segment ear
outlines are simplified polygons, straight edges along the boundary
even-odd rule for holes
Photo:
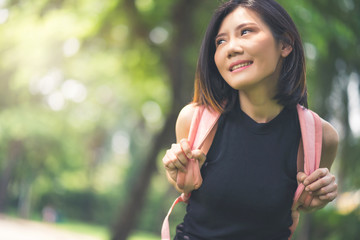
[[[286,57],[292,52],[293,48],[293,41],[289,34],[287,33],[285,33],[282,40],[281,41],[281,55],[284,59]]]
[[[281,54],[282,57],[285,58],[292,52],[293,48],[290,44],[284,43],[282,43]]]

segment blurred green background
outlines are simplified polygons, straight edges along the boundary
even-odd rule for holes
[[[191,101],[195,68],[201,40],[214,9],[221,1],[213,0],[41,0],[0,0],[0,212],[6,215],[21,218],[52,222],[65,228],[96,235],[103,239],[158,239],[162,221],[173,200],[178,194],[167,184],[161,161],[164,151],[175,139],[174,132],[175,120],[181,107]],[[306,52],[310,108],[334,125],[340,134],[341,144],[333,169],[339,185],[339,198],[324,209],[312,214],[303,214],[295,239],[300,240],[313,239],[346,240],[359,239],[360,233],[360,53],[360,2],[356,0],[279,0],[295,21],[302,36]],[[176,210],[171,219],[172,229],[182,218],[185,211],[183,206]]]

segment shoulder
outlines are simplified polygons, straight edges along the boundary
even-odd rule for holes
[[[331,166],[336,156],[338,146],[339,142],[339,136],[335,128],[328,122],[323,119],[322,118],[323,139],[322,148],[322,152],[321,165],[330,169]]]
[[[332,148],[337,146],[339,142],[339,136],[335,128],[328,122],[323,119],[322,120],[323,136],[323,140],[325,147]]]
[[[177,142],[186,137],[187,139],[190,128],[191,123],[195,110],[197,106],[195,103],[191,103],[183,107],[183,108],[180,112],[177,119],[176,124],[176,134]]]

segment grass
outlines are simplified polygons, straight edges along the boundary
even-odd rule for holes
[[[90,235],[98,238],[102,240],[107,240],[110,238],[108,230],[105,226],[95,225],[80,222],[70,221],[66,221],[68,222],[63,222],[55,224],[55,226],[61,229],[62,229],[74,232],[79,233]]]
[[[109,240],[110,238],[110,234],[107,227],[104,226],[94,225],[78,222],[66,222],[62,223],[59,223],[55,225],[61,229],[65,229],[69,231],[90,235],[98,238],[102,240]],[[141,232],[135,232],[127,239],[130,240],[159,240],[160,236],[151,233]]]
[[[90,224],[77,221],[68,220],[61,222],[52,224],[54,227],[76,233],[90,235],[95,237],[101,240],[110,240],[110,234],[108,226],[104,226],[100,225]],[[151,233],[143,232],[139,231],[135,231],[127,240],[159,240],[161,236]],[[18,218],[16,212],[7,212],[6,215],[15,219]],[[40,223],[42,223],[40,216],[32,216],[31,220]]]
[[[140,232],[136,232],[130,236],[128,240],[159,240],[160,238],[160,236],[149,233]]]

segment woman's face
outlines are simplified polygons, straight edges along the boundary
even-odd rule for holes
[[[239,90],[246,90],[260,85],[265,86],[272,87],[274,91],[278,80],[281,67],[281,61],[282,57],[286,57],[291,51],[286,51],[282,43],[277,43],[274,38],[270,29],[254,11],[241,7],[239,7],[225,17],[220,27],[215,40],[216,48],[214,59],[217,67],[220,73],[227,83],[233,88]]]

